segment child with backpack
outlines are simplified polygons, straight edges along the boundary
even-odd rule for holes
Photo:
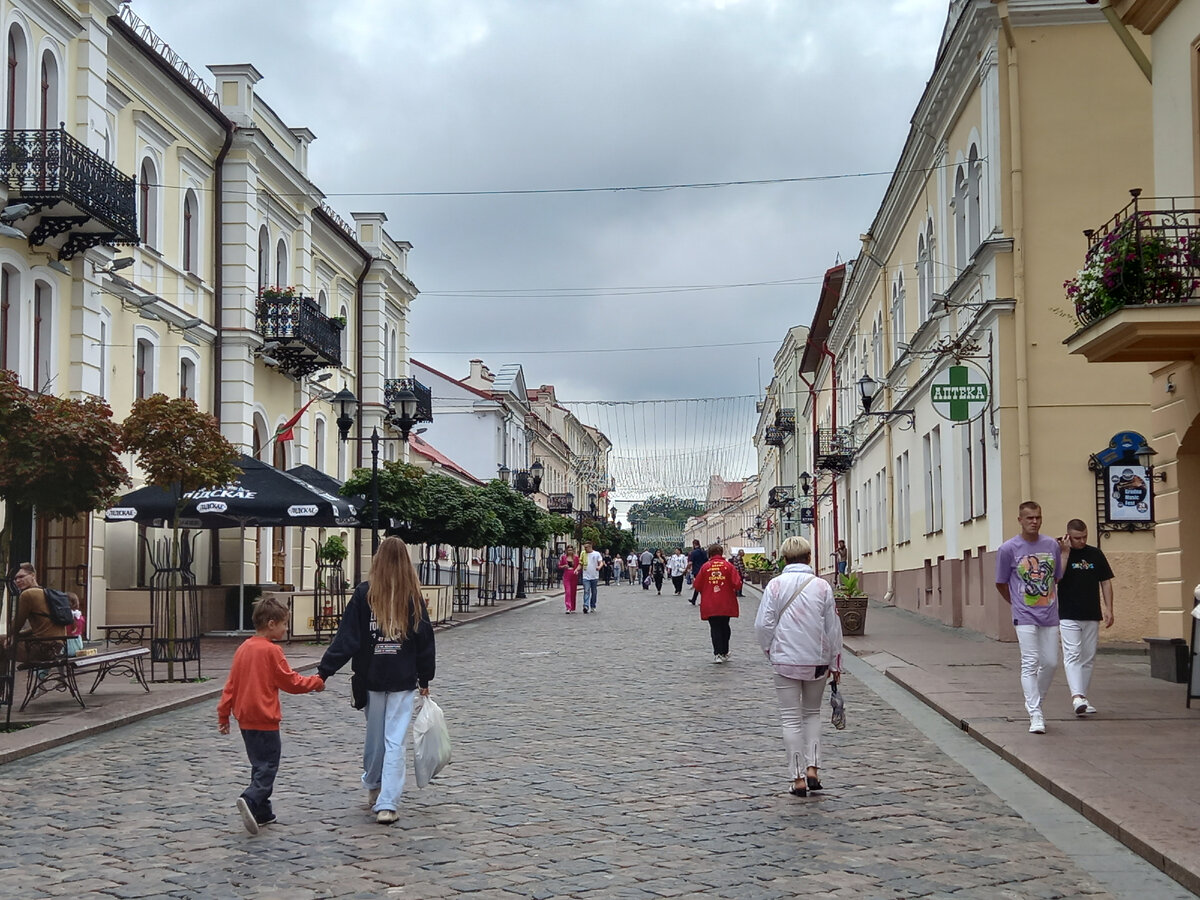
[[[66,626],[67,644],[67,654],[72,657],[76,656],[83,646],[83,638],[86,632],[86,618],[81,612],[79,595],[68,591],[67,595],[73,619],[72,624]]]
[[[276,642],[286,637],[288,625],[288,607],[281,601],[273,597],[260,600],[254,606],[252,618],[257,633],[240,645],[234,655],[228,679],[218,705],[218,727],[221,734],[230,733],[230,713],[237,719],[251,767],[251,783],[238,799],[236,805],[248,834],[256,835],[261,827],[276,821],[270,801],[281,755],[279,689],[295,694],[324,690],[324,680],[318,676],[303,676],[293,670]]]

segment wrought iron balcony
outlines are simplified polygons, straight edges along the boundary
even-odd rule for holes
[[[1084,265],[1076,277],[1067,281],[1064,286],[1081,325],[1086,327],[1126,307],[1157,306],[1194,302],[1200,298],[1200,199],[1187,197],[1140,198],[1140,190],[1134,189],[1130,203],[1099,229],[1084,231],[1088,244]]]
[[[794,501],[793,490],[792,486],[778,486],[770,489],[768,496],[768,506],[772,508],[786,508]]]
[[[31,211],[12,219],[27,234],[30,246],[50,244],[57,250],[60,259],[69,259],[97,244],[138,243],[136,204],[136,182],[60,128],[56,130],[25,129],[0,131],[0,169],[9,194],[9,205],[28,204]]]
[[[415,423],[430,423],[434,422],[432,404],[431,389],[413,378],[391,378],[385,380],[385,401],[389,407],[394,407],[402,391],[407,390],[411,391],[417,398],[417,405],[415,419]]]
[[[816,468],[837,473],[844,473],[850,469],[856,449],[852,432],[848,429],[841,428],[837,429],[817,429],[814,464]]]
[[[267,343],[264,348],[264,356],[276,361],[280,370],[298,379],[320,369],[340,366],[342,362],[341,347],[343,324],[323,314],[313,298],[299,296],[281,289],[266,289],[259,295],[256,313],[256,329]]]
[[[769,445],[776,446],[782,446],[784,442],[784,434],[782,430],[775,426],[769,426],[765,429],[764,442]]]
[[[776,411],[775,426],[782,432],[786,434],[794,433],[796,421],[795,408],[784,408]]]
[[[574,494],[568,493],[549,494],[547,500],[547,512],[570,515],[573,511],[573,506]]]

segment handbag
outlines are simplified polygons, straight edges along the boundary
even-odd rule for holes
[[[451,761],[451,745],[443,711],[431,698],[425,697],[419,710],[413,720],[414,768],[418,787],[423,788]]]
[[[846,718],[844,704],[844,700],[839,690],[838,682],[831,683],[830,700],[832,710],[831,715],[831,724],[838,730],[843,730],[846,726]]]

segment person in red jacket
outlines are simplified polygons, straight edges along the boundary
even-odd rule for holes
[[[708,561],[703,564],[695,578],[693,586],[700,595],[700,618],[709,622],[715,663],[720,664],[729,660],[730,619],[739,615],[738,592],[742,586],[742,578],[736,567],[723,557],[723,550],[720,544],[713,544],[708,549]]]
[[[252,618],[257,633],[241,644],[235,652],[229,675],[218,705],[218,727],[221,734],[230,733],[230,713],[237,719],[251,767],[251,783],[237,800],[237,807],[247,831],[253,835],[258,833],[260,826],[276,822],[270,801],[281,755],[279,689],[295,694],[324,690],[324,680],[317,675],[304,677],[292,669],[276,641],[282,640],[287,634],[288,610],[284,603],[274,598],[265,598],[255,603]]]

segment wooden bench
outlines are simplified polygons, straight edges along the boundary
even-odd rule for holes
[[[92,694],[108,674],[126,674],[136,679],[146,691],[150,690],[144,675],[143,659],[149,655],[149,648],[133,646],[101,651],[89,656],[68,656],[65,638],[19,638],[16,646],[27,648],[24,654],[28,660],[17,663],[17,672],[27,672],[26,694],[18,711],[23,711],[32,700],[52,691],[67,691],[83,708],[87,708],[76,681],[76,672],[97,673],[88,694]]]

